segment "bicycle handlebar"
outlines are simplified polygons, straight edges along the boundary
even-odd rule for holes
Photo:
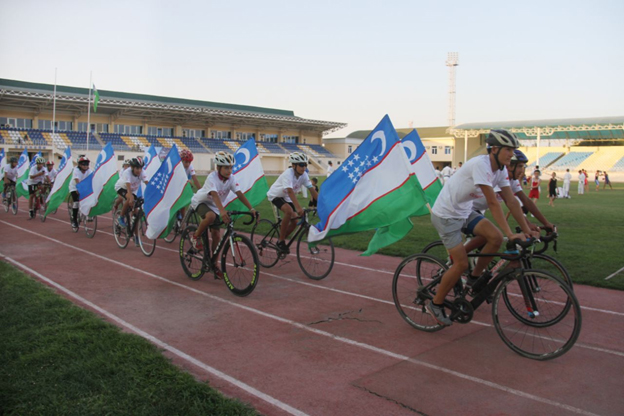
[[[245,211],[228,211],[228,216],[239,215],[249,215],[251,218],[249,222],[245,222],[242,224],[246,225],[249,225],[255,221],[259,216],[259,215],[256,211],[256,213],[255,217],[251,212]]]

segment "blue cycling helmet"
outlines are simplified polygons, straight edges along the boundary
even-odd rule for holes
[[[511,164],[524,163],[528,163],[528,159],[526,155],[520,150],[515,148],[514,153],[514,154],[511,159]]]

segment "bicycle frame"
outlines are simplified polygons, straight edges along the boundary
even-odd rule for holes
[[[312,209],[304,208],[304,215],[301,217],[297,217],[301,219],[301,222],[298,226],[295,232],[291,238],[286,245],[289,248],[298,238],[301,233],[306,231],[310,226],[308,219],[308,213],[316,211],[316,209]],[[281,216],[276,224],[276,227],[280,227],[283,220]],[[296,218],[292,220],[296,220]]]

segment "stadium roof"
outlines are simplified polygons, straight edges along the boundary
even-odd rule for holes
[[[121,117],[140,117],[148,122],[153,121],[182,125],[189,123],[212,125],[219,123],[231,124],[237,126],[269,127],[318,131],[327,134],[345,127],[346,123],[334,122],[306,119],[295,116],[294,111],[223,103],[111,91],[98,89],[100,100],[98,106],[98,114],[110,115],[115,119]],[[52,109],[54,85],[48,84],[34,83],[0,78],[0,106],[19,107],[33,110],[36,114]],[[89,89],[57,85],[56,102],[56,110],[70,112],[79,117],[86,113]]]
[[[501,121],[489,122],[469,123],[461,124],[449,129],[450,133],[458,137],[462,137],[467,133],[469,137],[474,137],[481,133],[487,133],[491,129],[498,129],[502,128],[507,129],[515,133],[523,133],[528,136],[536,136],[538,128],[541,135],[549,136],[556,132],[573,131],[606,130],[611,130],[622,129],[624,126],[624,116],[614,116],[610,117],[579,118],[563,119],[527,120],[521,121]]]
[[[449,137],[448,127],[423,127],[421,128],[416,128],[418,133],[421,138],[428,138]],[[346,138],[351,138],[364,140],[371,132],[373,130],[360,130],[350,133]],[[415,128],[401,128],[396,130],[398,135],[401,139],[411,132]]]

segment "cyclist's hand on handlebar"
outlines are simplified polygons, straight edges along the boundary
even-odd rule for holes
[[[252,208],[250,211],[250,212],[255,220],[258,220],[260,216],[259,212],[258,212],[254,209]]]
[[[231,220],[229,216],[227,211],[225,210],[220,211],[221,219],[224,223],[228,224]]]
[[[531,230],[531,231],[527,236],[526,232],[525,234],[528,238],[539,239],[540,237],[540,233],[539,228],[536,230]]]
[[[517,234],[512,234],[508,239],[509,241],[513,241],[517,240],[524,241],[531,237],[524,233],[515,233]]]
[[[298,217],[302,217],[304,214],[304,210],[303,208],[299,208],[296,212],[297,212]]]

